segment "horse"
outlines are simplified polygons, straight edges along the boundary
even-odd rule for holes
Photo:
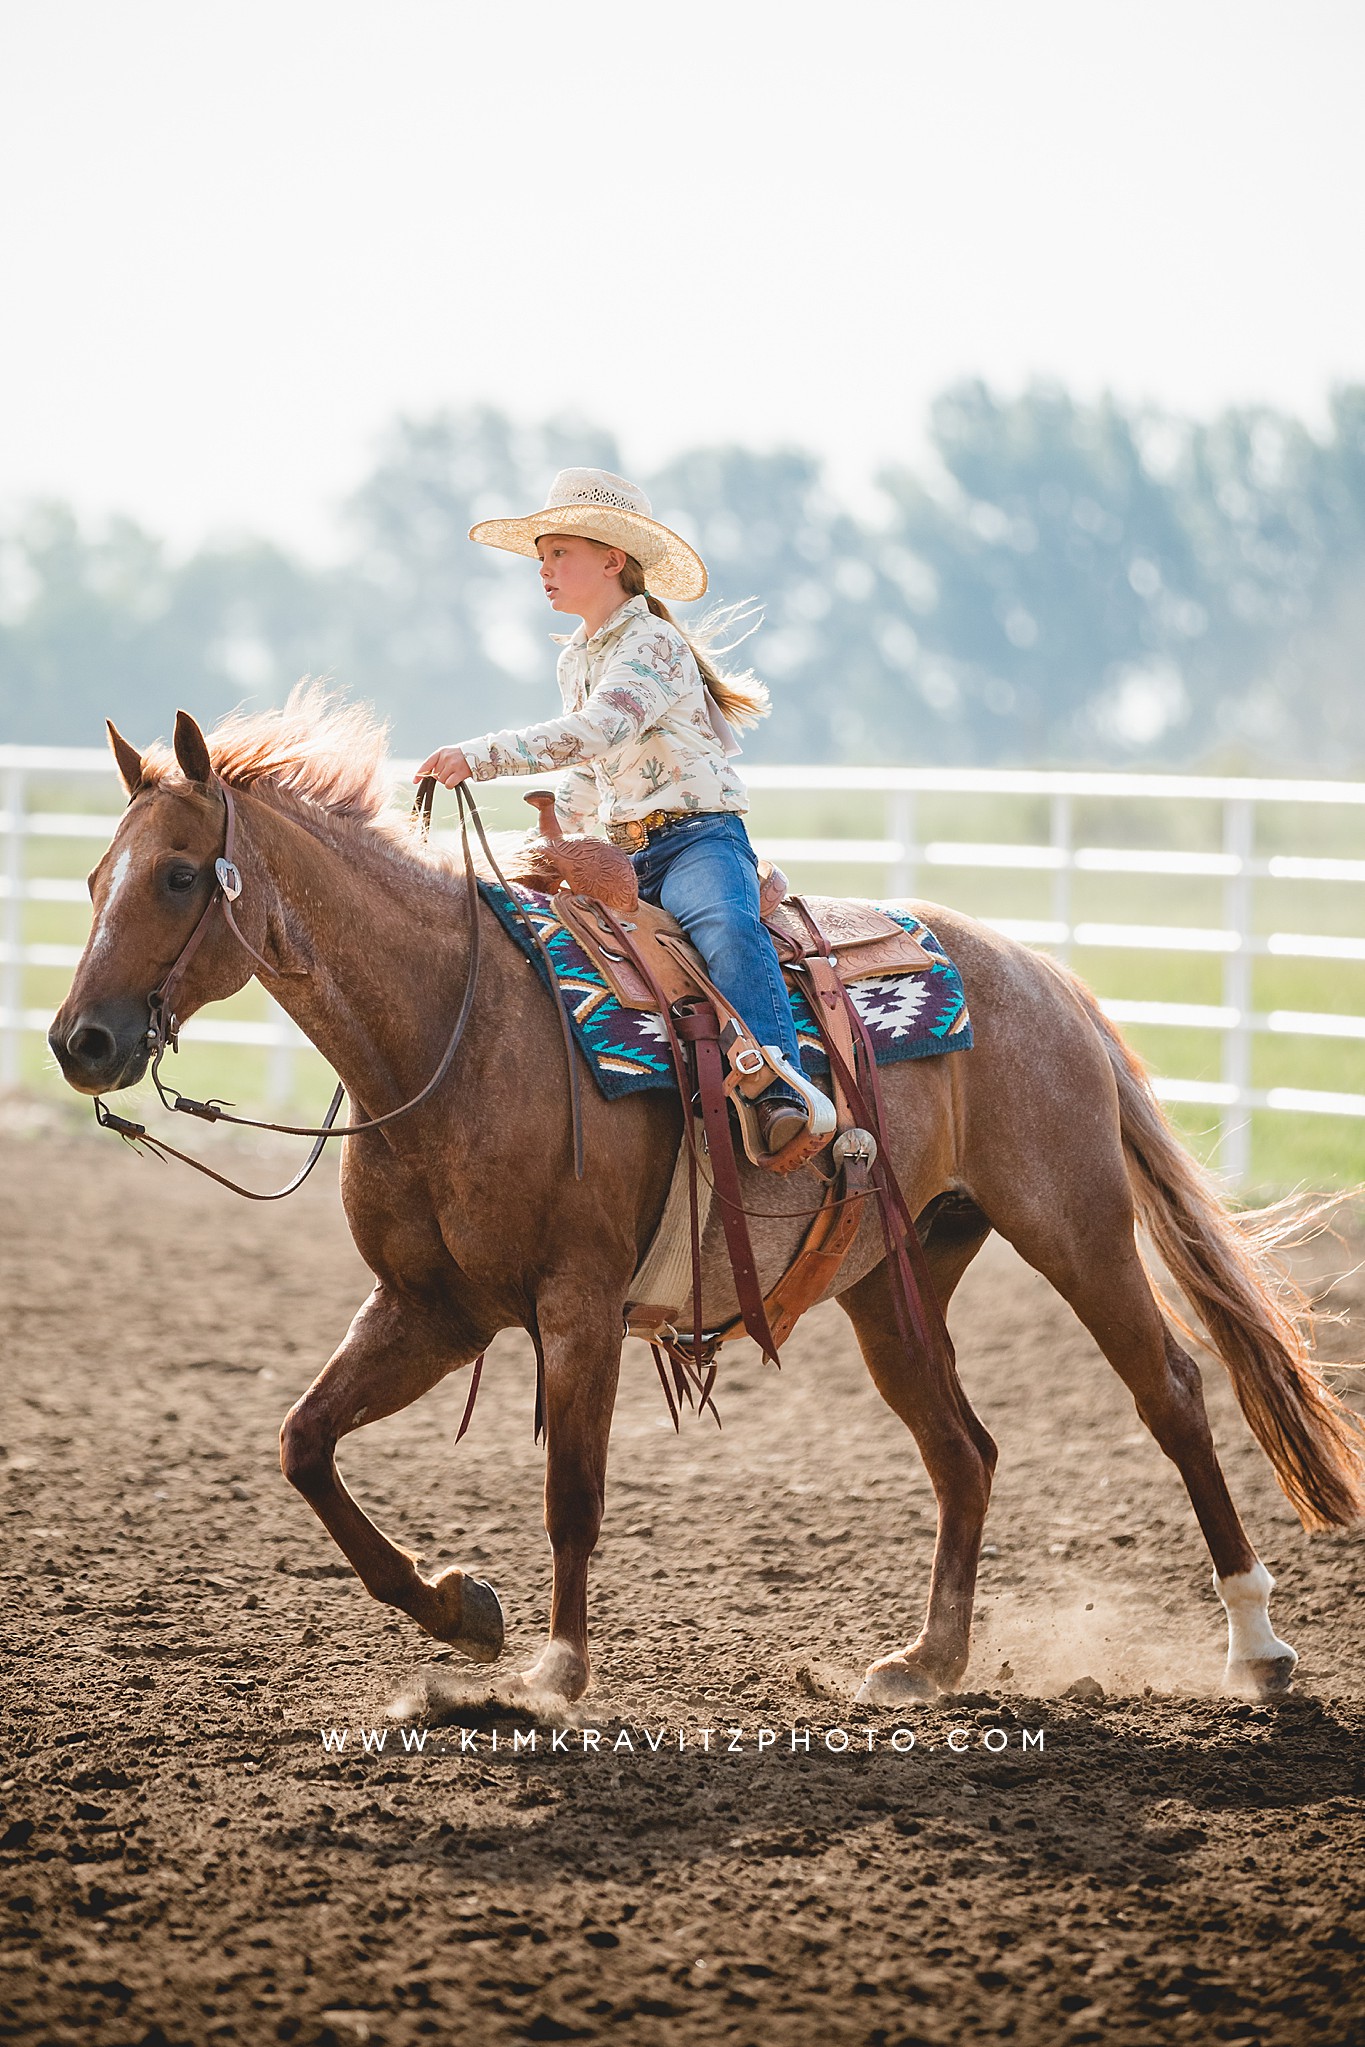
[[[588,1570],[599,1532],[628,1284],[658,1224],[683,1135],[676,1092],[642,1092],[609,1102],[582,1088],[583,1176],[575,1177],[561,1026],[545,984],[445,854],[392,811],[382,729],[365,706],[334,703],[315,688],[297,690],[282,711],[234,715],[209,735],[181,712],[172,746],[141,752],[109,727],[128,807],[90,879],[92,930],[48,1040],[69,1085],[95,1097],[133,1085],[147,1068],[149,1002],[210,903],[229,812],[235,817],[236,921],[210,917],[175,998],[182,1018],[259,978],[338,1073],[362,1122],[406,1104],[434,1074],[467,985],[477,919],[481,969],[463,1040],[444,1080],[410,1115],[344,1139],[339,1178],[346,1220],[375,1281],[342,1342],[282,1422],[281,1469],[326,1527],[370,1594],[475,1661],[503,1651],[503,1611],[492,1585],[455,1566],[427,1579],[346,1490],[335,1461],[341,1438],[414,1402],[512,1326],[530,1332],[540,1370],[546,1450],[544,1516],[554,1571],[548,1640],[521,1680],[533,1695],[572,1703],[589,1687]],[[1307,1304],[1274,1256],[1291,1229],[1283,1209],[1236,1216],[1170,1129],[1140,1065],[1081,982],[1057,963],[944,906],[914,902],[962,972],[974,1027],[972,1050],[884,1068],[885,1142],[918,1230],[941,1310],[993,1230],[1054,1286],[1091,1333],[1185,1485],[1210,1555],[1227,1626],[1226,1689],[1261,1698],[1288,1688],[1298,1657],[1270,1624],[1271,1577],[1245,1532],[1216,1456],[1187,1325],[1158,1292],[1139,1251],[1139,1225],[1230,1375],[1242,1411],[1307,1531],[1350,1525],[1365,1509],[1365,1431],[1312,1363]],[[882,1234],[869,1211],[829,1292],[848,1316],[877,1392],[912,1433],[935,1492],[939,1523],[921,1632],[868,1666],[857,1699],[889,1707],[953,1692],[968,1667],[974,1586],[997,1449],[966,1397],[952,1358],[912,1355],[900,1331]],[[792,1258],[811,1208],[810,1175],[776,1179],[740,1162],[754,1248],[765,1288]],[[719,1328],[739,1306],[714,1212],[703,1243],[704,1327]]]

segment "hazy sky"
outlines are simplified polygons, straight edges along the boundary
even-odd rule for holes
[[[566,408],[615,428],[631,468],[706,439],[815,445],[849,488],[884,460],[915,456],[931,393],[966,373],[1015,389],[1034,373],[1197,411],[1262,398],[1313,414],[1333,380],[1365,377],[1363,0],[852,0],[680,0],[678,5],[482,0],[0,0],[0,505],[40,492],[132,511],[187,545],[207,531],[246,525],[318,549],[392,414],[487,398],[527,418]]]

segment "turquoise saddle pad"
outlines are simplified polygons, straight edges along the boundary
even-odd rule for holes
[[[646,1089],[673,1089],[675,1081],[665,1033],[656,1013],[622,1007],[578,942],[555,915],[552,897],[517,887],[516,899],[534,922],[553,962],[557,994],[568,1012],[577,1041],[603,1095],[611,1098]],[[850,992],[871,1038],[878,1066],[968,1049],[973,1041],[961,976],[928,927],[912,915],[890,908],[884,910],[933,956],[933,966],[919,972],[871,978],[853,983]],[[480,882],[480,893],[506,932],[543,974],[543,963],[508,892],[495,884]],[[828,1062],[804,996],[788,990],[805,1070],[813,1079],[828,1071]]]

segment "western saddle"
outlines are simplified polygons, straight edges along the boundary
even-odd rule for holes
[[[780,1075],[806,1096],[808,1128],[774,1155],[761,1145],[753,1103],[780,1073],[706,973],[703,962],[668,911],[640,901],[632,861],[624,851],[598,838],[563,834],[555,817],[553,794],[537,791],[525,798],[540,811],[540,830],[527,842],[512,872],[517,882],[552,895],[554,911],[624,1007],[657,1012],[668,1041],[685,1113],[684,1136],[691,1241],[692,1329],[686,1336],[677,1331],[678,1303],[631,1302],[627,1329],[650,1340],[676,1426],[675,1394],[709,1404],[719,1345],[747,1332],[772,1360],[802,1313],[827,1291],[852,1244],[870,1197],[881,1212],[903,1336],[930,1349],[952,1348],[927,1275],[917,1233],[881,1144],[881,1098],[872,1046],[847,986],[865,978],[926,971],[934,959],[899,922],[869,903],[789,894],[786,878],[769,861],[760,864],[760,909],[789,983],[803,992],[829,1059],[832,1106],[784,1063]],[[754,1166],[782,1175],[808,1166],[822,1182],[822,1198],[795,1258],[765,1295],[758,1280],[735,1158],[729,1108],[734,1109],[745,1151]],[[697,1114],[742,1312],[732,1323],[706,1332],[701,1313]],[[660,1350],[671,1356],[674,1385],[671,1389]]]

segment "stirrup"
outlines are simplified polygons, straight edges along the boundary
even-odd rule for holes
[[[832,1101],[809,1082],[803,1073],[794,1068],[777,1046],[766,1045],[761,1048],[765,1059],[775,1075],[785,1081],[799,1097],[805,1109],[807,1121],[807,1138],[791,1141],[809,1144],[809,1156],[823,1148],[836,1133],[837,1117]],[[770,1170],[774,1154],[768,1153],[762,1141],[755,1108],[741,1093],[736,1092],[730,1097],[738,1113],[741,1136],[750,1163]]]

